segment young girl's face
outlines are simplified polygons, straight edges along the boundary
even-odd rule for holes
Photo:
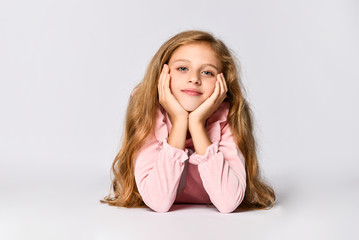
[[[171,80],[170,81],[170,88],[173,95],[185,110],[190,112],[194,110],[209,97],[214,91],[217,78],[217,74],[221,73],[222,69],[221,63],[216,56],[216,54],[208,43],[190,43],[192,44],[187,44],[180,47],[174,51],[169,61],[168,65],[170,69]],[[187,88],[198,92],[197,94],[190,91],[186,91]]]

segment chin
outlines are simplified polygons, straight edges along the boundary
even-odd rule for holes
[[[193,111],[201,105],[204,101],[204,99],[195,99],[181,98],[177,98],[176,96],[177,101],[179,102],[183,109],[187,111],[187,112],[191,112]]]
[[[199,105],[200,104],[181,104],[184,109],[189,112],[191,112],[195,110]]]
[[[197,108],[184,108],[187,112],[191,112],[195,110]]]

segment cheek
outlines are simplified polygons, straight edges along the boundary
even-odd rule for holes
[[[215,89],[216,85],[216,84],[215,80],[211,85],[211,93],[213,93]]]
[[[170,89],[172,93],[175,91],[179,88],[178,84],[178,80],[177,82],[171,75],[170,84],[169,82]]]
[[[215,81],[211,83],[209,83],[206,87],[207,97],[211,96],[212,95],[214,91],[216,86],[215,83],[216,85]]]

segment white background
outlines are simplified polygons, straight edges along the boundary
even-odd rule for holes
[[[0,239],[161,239],[279,239],[358,239],[356,232],[359,196],[358,153],[359,118],[358,107],[359,1],[342,0],[316,1],[187,1],[74,1],[20,1],[0,1]],[[192,29],[209,31],[222,40],[235,52],[242,66],[243,81],[254,117],[260,166],[264,177],[275,189],[277,196],[276,207],[266,210],[221,214],[215,208],[198,205],[176,205],[167,213],[156,213],[149,209],[127,209],[107,206],[98,201],[109,193],[111,164],[120,148],[128,99],[133,88],[143,77],[148,63],[159,47],[169,38],[178,32]]]

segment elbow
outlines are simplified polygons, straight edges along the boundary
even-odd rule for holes
[[[233,203],[229,203],[218,205],[216,206],[219,212],[222,213],[230,213],[237,209],[237,207],[241,204],[237,202]]]
[[[151,191],[151,192],[147,189],[140,185],[138,189],[140,194],[143,201],[146,205],[148,207],[154,211],[160,213],[168,212],[170,209],[172,205],[175,200],[176,195],[171,193],[167,193],[163,194],[158,191]]]
[[[156,210],[153,211],[156,211],[158,213],[164,213],[168,212],[170,208],[160,208]]]
[[[220,213],[230,213],[236,210],[243,200],[245,191],[243,188],[243,191],[240,191],[238,196],[228,196],[220,199],[222,200],[217,204],[216,203],[216,207]]]
[[[218,208],[218,211],[221,213],[232,213],[239,205],[239,204],[237,205],[232,205]]]
[[[172,205],[164,204],[163,203],[159,204],[147,204],[147,203],[145,204],[149,207],[154,211],[158,213],[165,213],[169,211]]]
[[[146,197],[142,197],[142,199],[147,206],[154,211],[160,213],[164,213],[169,211],[174,201],[171,201],[168,197],[168,200],[163,200],[166,198],[159,198],[153,199]]]

